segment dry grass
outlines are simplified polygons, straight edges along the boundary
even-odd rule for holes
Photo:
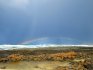
[[[72,59],[76,58],[77,54],[78,53],[72,51],[70,52],[60,53],[52,54],[49,56],[51,59],[56,60],[61,60],[68,59]]]
[[[24,56],[19,54],[12,54],[10,55],[6,58],[10,61],[20,61],[24,59]]]
[[[32,55],[27,55],[15,54],[11,54],[6,57],[0,58],[1,63],[3,61],[11,61],[15,62],[16,61],[29,60],[36,61],[49,60],[62,60],[71,59],[75,59],[77,55],[77,53],[72,51],[70,52],[66,52],[62,53],[64,52],[60,53],[48,54]]]

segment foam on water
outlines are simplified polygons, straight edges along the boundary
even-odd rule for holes
[[[21,49],[24,48],[22,49],[29,48],[36,48],[49,47],[93,47],[93,45],[56,45],[51,44],[47,45],[0,45],[0,50],[10,50],[17,49]]]

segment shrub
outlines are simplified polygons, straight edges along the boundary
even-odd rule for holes
[[[24,59],[24,56],[19,54],[12,54],[7,57],[10,61],[19,61]]]
[[[75,52],[64,52],[66,53],[62,53],[50,54],[49,58],[55,60],[59,60],[70,59],[74,59],[76,57],[77,53]]]

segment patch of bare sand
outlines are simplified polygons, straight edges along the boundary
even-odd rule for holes
[[[61,66],[69,66],[69,62],[65,62],[55,61],[27,61],[29,62],[25,61],[21,61],[23,62],[13,63],[0,63],[0,67],[4,67],[5,65],[6,69],[0,69],[3,70],[54,70],[56,67]]]

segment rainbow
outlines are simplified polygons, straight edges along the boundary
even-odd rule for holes
[[[74,45],[75,44],[81,44],[81,42],[75,39],[68,38],[62,37],[45,37],[41,38],[37,38],[28,40],[21,43],[21,45],[33,45],[34,42],[35,46],[37,44],[49,44],[47,43],[52,44],[66,44],[64,45],[70,44]],[[36,43],[36,44],[35,45],[35,43]]]

